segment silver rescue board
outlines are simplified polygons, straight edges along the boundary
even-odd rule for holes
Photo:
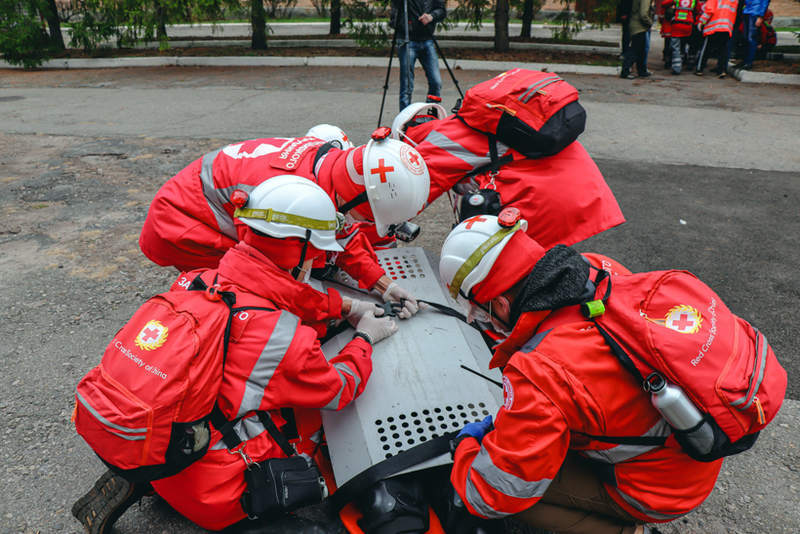
[[[425,441],[462,427],[465,423],[483,419],[487,415],[494,415],[503,399],[501,387],[462,368],[462,364],[500,383],[502,374],[497,370],[487,371],[491,354],[479,333],[461,321],[427,308],[408,320],[398,320],[399,332],[375,346],[372,359],[373,370],[363,393],[356,401],[339,411],[322,410],[322,417],[336,482],[340,486],[372,465]],[[388,275],[419,298],[456,307],[455,303],[443,289],[438,278],[438,268],[434,269],[421,247],[405,247],[378,252],[379,261]],[[323,350],[328,358],[333,357],[352,337],[353,331],[349,329],[325,343]],[[450,463],[450,454],[445,454],[407,470],[409,472]],[[350,291],[338,285],[331,285],[343,294],[362,299],[367,298],[364,294]],[[352,280],[345,275],[341,281],[352,284]]]

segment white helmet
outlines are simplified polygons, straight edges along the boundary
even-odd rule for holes
[[[441,105],[434,103],[412,103],[402,110],[394,119],[392,125],[392,138],[403,141],[403,132],[416,121],[422,122],[426,119],[430,120],[435,119],[443,119],[447,116],[447,112]]]
[[[333,142],[334,144],[338,144],[338,148],[345,149],[353,148],[354,146],[344,131],[337,127],[329,124],[319,124],[314,126],[306,132],[305,136],[309,136],[318,138],[328,142]]]
[[[414,148],[397,140],[385,138],[372,138],[366,146],[363,157],[364,184],[378,235],[382,237],[388,234],[390,226],[404,222],[418,214],[422,209],[427,201],[430,189],[430,177],[427,166],[423,158]],[[382,130],[388,135],[388,129],[378,129],[376,133]]]
[[[462,222],[452,230],[445,240],[442,248],[439,266],[440,279],[447,285],[451,295],[464,309],[468,309],[470,291],[488,275],[497,259],[516,231],[527,229],[527,222],[523,219],[513,220],[501,225],[495,215],[477,215]]]
[[[343,251],[335,238],[337,229],[341,227],[343,220],[327,193],[311,180],[293,175],[280,175],[268,179],[260,184],[250,193],[245,206],[236,207],[234,216],[250,227],[274,238],[298,237],[304,239],[308,238],[312,246],[319,250],[336,251]]]

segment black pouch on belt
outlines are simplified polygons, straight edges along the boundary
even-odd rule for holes
[[[292,511],[305,506],[320,503],[328,494],[325,481],[313,459],[303,454],[297,455],[286,437],[265,412],[258,412],[258,418],[275,441],[289,458],[273,458],[249,464],[244,474],[246,485],[246,489],[241,498],[242,508],[250,518],[262,518]]]
[[[462,195],[459,207],[459,223],[476,215],[498,215],[502,208],[502,204],[500,196],[496,190],[490,189],[481,189]]]
[[[250,518],[267,517],[285,512],[289,512],[305,506],[319,503],[328,495],[324,480],[318,468],[312,459],[304,455],[297,455],[287,458],[275,458],[251,464],[244,473],[247,490],[242,494],[241,505]]]

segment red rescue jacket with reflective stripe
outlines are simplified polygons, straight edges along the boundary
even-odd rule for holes
[[[230,201],[230,194],[237,188],[249,193],[262,182],[274,176],[290,174],[314,180],[336,201],[330,174],[337,159],[346,157],[347,151],[332,149],[325,155],[326,165],[321,165],[315,177],[313,166],[316,153],[323,143],[320,139],[308,138],[278,138],[255,139],[233,144],[211,152],[192,163],[163,185],[152,202],[139,239],[140,248],[145,255],[159,265],[174,266],[183,271],[216,267],[223,254],[243,236],[244,224],[233,218],[234,208]],[[354,277],[372,286],[383,273],[374,259],[374,252],[366,239],[349,239],[345,251],[337,256],[337,264]]]
[[[314,322],[315,318],[306,316],[304,307],[297,306],[301,296],[296,290],[299,284],[253,248],[241,242],[225,254],[216,269],[183,274],[172,288],[183,287],[199,273],[208,285],[216,278],[221,290],[236,292],[238,306],[256,306],[273,308],[280,311],[247,310],[234,316],[222,384],[218,396],[218,402],[226,418],[244,417],[236,427],[237,434],[245,442],[244,451],[255,461],[285,456],[254,414],[253,410],[268,410],[279,427],[283,422],[278,411],[282,407],[341,409],[361,394],[372,369],[370,345],[360,338],[355,338],[330,360],[322,353],[316,332],[305,324]],[[220,434],[214,430],[209,453],[179,474],[153,483],[154,488],[171,506],[203,528],[218,530],[246,517],[239,503],[244,487],[245,464],[240,455],[230,454],[220,439]]]
[[[517,513],[536,504],[558,472],[568,451],[576,451],[597,463],[599,472],[613,475],[615,483],[604,483],[609,495],[626,511],[643,521],[669,521],[698,507],[713,489],[723,460],[704,464],[690,459],[670,435],[664,446],[641,446],[619,445],[594,440],[591,436],[669,436],[671,431],[631,373],[625,370],[591,322],[584,319],[576,306],[553,313],[535,312],[523,314],[499,352],[492,364],[503,366],[504,402],[495,419],[495,427],[480,443],[470,437],[461,442],[455,454],[451,481],[470,511],[485,517],[501,517]],[[595,256],[589,259],[595,266],[602,257]]]
[[[528,222],[528,234],[546,248],[559,244],[573,244],[620,224],[625,220],[613,195],[592,159],[577,140],[557,154],[546,158],[530,159],[498,142],[499,157],[509,153],[514,159],[500,168],[495,184],[503,205],[517,207]],[[426,161],[431,177],[429,204],[464,178],[465,174],[490,162],[488,137],[468,127],[452,115],[446,119],[431,121],[409,129],[405,134],[417,143],[416,148]],[[487,187],[491,179],[486,174],[475,177],[480,187]]]
[[[671,26],[671,36],[678,38],[691,36],[695,20],[700,16],[701,12],[700,7],[695,0],[674,0],[673,4],[675,7],[675,17]]]
[[[725,32],[730,36],[733,34],[733,28],[736,16],[738,0],[708,0],[704,5],[702,9],[703,13],[698,19],[698,23],[703,24],[703,35],[707,36],[714,33]]]

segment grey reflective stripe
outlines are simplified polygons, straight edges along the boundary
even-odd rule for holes
[[[223,206],[225,199],[221,198],[215,187],[213,175],[213,161],[222,149],[218,149],[203,156],[200,176],[204,195],[209,207],[214,215],[218,226],[221,232],[234,240],[238,239],[233,222],[230,216]]]
[[[265,391],[275,371],[281,362],[293,339],[299,320],[296,316],[284,311],[280,315],[270,336],[263,348],[257,361],[247,379],[245,390],[236,417],[240,417],[250,411],[258,409],[264,396]]]
[[[76,396],[80,403],[101,423],[105,426],[130,434],[137,434],[146,433],[148,429],[146,428],[134,428],[122,426],[111,422],[106,419],[101,415],[76,391]]]
[[[471,482],[468,473],[467,478],[467,483],[465,493],[465,497],[468,503],[481,515],[488,518],[501,518],[512,514],[509,513],[501,512],[494,509],[485,502],[477,490]]]
[[[481,156],[475,154],[458,143],[450,139],[440,132],[433,130],[429,134],[424,140],[458,158],[470,165],[473,169],[486,164],[491,160],[487,157]]]
[[[342,383],[341,387],[333,399],[322,408],[327,409],[336,410],[339,404],[342,394],[347,386],[347,379],[345,374],[352,376],[355,382],[354,391],[357,389],[361,381],[359,375],[344,362],[334,363],[333,367],[339,375]]]
[[[488,151],[483,155],[477,155],[460,144],[452,140],[440,132],[433,130],[426,137],[422,142],[428,142],[471,166],[470,170],[474,170],[491,162],[491,158]],[[498,157],[504,156],[509,149],[508,146],[498,141],[497,143]]]
[[[547,330],[536,334],[527,342],[520,348],[520,352],[529,353],[536,349],[536,348],[553,329],[549,329]]]
[[[654,511],[646,507],[635,499],[621,491],[619,488],[615,488],[618,493],[626,502],[639,511],[651,518],[661,520],[671,520],[685,515],[685,513],[669,514]]]
[[[551,84],[562,80],[562,78],[556,75],[546,78],[542,79],[528,87],[524,93],[520,96],[518,100],[526,104],[533,96],[536,92]]]
[[[339,245],[343,248],[346,248],[350,241],[356,236],[358,232],[352,232],[351,234],[342,238],[337,238],[336,240]]]
[[[756,330],[756,348],[758,348],[758,343],[760,339],[762,343],[762,349],[754,361],[753,370],[749,378],[748,388],[744,397],[730,403],[733,406],[737,406],[745,402],[752,393],[752,397],[746,405],[737,409],[742,410],[749,408],[755,398],[755,394],[758,390],[762,381],[765,367],[768,343],[765,336]],[[755,384],[753,384],[753,378],[757,374],[757,378]],[[758,366],[758,371],[755,370]]]
[[[108,431],[115,435],[123,439],[131,441],[135,441],[142,440],[146,439],[146,436],[142,435],[128,435],[117,433],[118,432]]]
[[[525,499],[540,498],[544,493],[553,479],[543,479],[535,481],[528,481],[506,472],[496,466],[493,462],[487,450],[482,446],[471,466],[470,470],[478,473],[484,481],[497,491],[513,498]],[[468,476],[467,487],[473,484]]]
[[[601,450],[581,450],[580,452],[588,458],[610,464],[616,464],[635,457],[662,446],[660,445],[635,445],[619,444],[609,449]],[[656,424],[643,434],[641,437],[665,437],[671,434],[671,429],[664,419],[660,419]]]
[[[256,437],[265,431],[265,428],[256,415],[252,415],[252,416],[242,419],[235,424],[233,430],[243,443]],[[227,449],[227,447],[221,438],[215,445],[210,448],[212,450],[222,450]]]

